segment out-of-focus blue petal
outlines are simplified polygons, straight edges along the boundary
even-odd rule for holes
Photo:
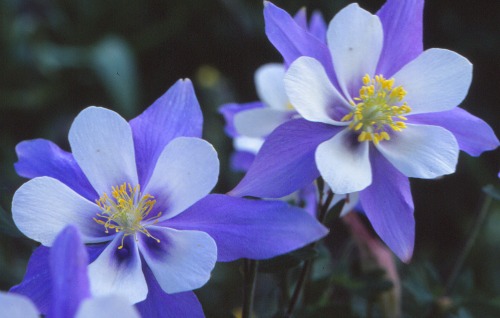
[[[52,284],[49,261],[50,255],[50,248],[43,246],[39,246],[33,253],[30,258],[25,275],[22,282],[18,285],[14,286],[10,289],[10,292],[17,293],[26,296],[32,300],[42,314],[47,314],[49,310],[52,297]]]
[[[234,116],[240,112],[256,108],[261,108],[265,107],[262,102],[253,102],[240,104],[234,103],[226,104],[220,107],[219,111],[224,117],[226,123],[225,127],[225,131],[228,136],[233,138],[239,136],[234,126]]]
[[[184,292],[172,294],[165,293],[159,285],[151,271],[147,266],[143,266],[143,270],[145,275],[148,286],[148,294],[146,299],[135,305],[142,317],[153,318],[161,318],[165,317],[174,318],[183,318],[185,317],[200,318],[204,317],[203,310],[199,301],[193,292]]]
[[[326,35],[327,25],[320,11],[314,11],[311,17],[309,25],[309,32],[313,35],[319,40],[323,43],[326,43]]]
[[[305,7],[301,7],[303,8],[299,9],[293,18],[297,24],[305,30],[307,30],[307,11]]]
[[[472,156],[479,156],[482,152],[495,149],[499,146],[499,141],[491,127],[481,119],[469,113],[463,109],[457,107],[451,110],[435,113],[420,114],[408,116],[408,122],[422,124],[440,126],[450,131],[456,138],[460,149]]]
[[[222,195],[212,194],[201,200],[182,214],[164,223],[164,225],[181,229],[189,229],[203,231],[209,234],[217,243],[218,261],[232,261],[239,258],[264,259],[283,254],[304,246],[321,238],[327,234],[328,230],[313,217],[303,210],[280,201],[273,201],[251,200]]]
[[[421,54],[423,50],[423,14],[424,0],[388,0],[377,13],[382,23],[384,36],[384,43],[382,52],[377,69],[377,74],[382,74],[388,79],[403,66]]]
[[[43,176],[48,176],[56,179],[62,182],[84,197],[92,201],[99,197],[80,168],[71,154],[61,149],[55,144],[50,141],[42,139],[35,139],[21,142],[16,146],[16,151],[19,161],[14,165],[17,173],[22,177],[33,178]]]
[[[180,136],[195,137],[201,138],[203,121],[202,113],[191,82],[188,78],[176,82],[171,88],[140,115],[129,122],[132,128],[135,148],[135,152],[140,184],[147,184],[159,156],[164,147],[173,139]]]
[[[52,275],[52,305],[50,309],[49,316],[53,318],[59,318],[74,317],[75,314],[80,304],[85,298],[90,297],[89,283],[87,274],[88,256],[77,228],[71,225],[63,229],[58,235],[55,240],[50,251],[50,268]]]
[[[245,151],[235,151],[231,156],[230,161],[230,165],[232,170],[239,172],[246,172],[249,168],[253,162],[255,158],[255,154]]]
[[[373,227],[379,236],[400,259],[405,262],[409,262],[412,256],[414,244],[415,232],[415,222],[413,214],[414,207],[408,178],[401,173],[395,168],[377,151],[371,151],[372,157],[372,165],[373,181],[371,185],[360,193],[360,200],[364,210]]]
[[[315,162],[314,156],[317,146],[337,133],[343,127],[338,127],[320,123],[309,122],[303,119],[296,119],[285,123],[279,127],[268,137],[255,159],[248,172],[243,179],[229,194],[235,196],[251,196],[267,198],[279,198],[289,194],[313,182],[319,175]]]

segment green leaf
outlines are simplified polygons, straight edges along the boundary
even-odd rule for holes
[[[106,89],[114,104],[113,106],[122,114],[126,116],[137,115],[138,98],[137,89],[137,74],[134,56],[127,42],[117,37],[107,37],[96,45],[91,52],[89,63],[99,78]]]

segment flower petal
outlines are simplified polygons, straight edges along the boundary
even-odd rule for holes
[[[201,138],[202,131],[203,119],[200,106],[196,97],[192,83],[189,79],[181,79],[176,82],[166,93],[157,100],[139,116],[130,121],[130,125],[132,128],[135,147],[135,152],[140,183],[146,185],[154,169],[157,160],[166,145],[172,140],[181,136]]]
[[[319,40],[323,43],[326,43],[326,36],[327,26],[323,17],[320,11],[314,11],[311,17],[309,27],[309,32],[313,35]]]
[[[248,152],[254,155],[258,153],[258,152],[262,146],[265,140],[264,138],[259,138],[245,137],[241,136],[243,137],[238,137],[234,138],[233,142],[233,146],[235,150]]]
[[[398,0],[388,0],[377,13],[383,26],[384,38],[384,44],[378,65],[376,74],[382,74],[387,78],[389,78],[402,67],[414,59],[423,52],[423,14],[424,0],[408,0],[404,1]]]
[[[373,227],[379,236],[400,259],[405,262],[409,262],[411,258],[413,251],[415,235],[415,221],[413,215],[414,209],[409,180],[389,163],[382,155],[374,151],[372,157],[373,181],[371,185],[360,193],[360,199],[364,210]]]
[[[13,293],[9,293],[0,291],[0,307],[2,311],[2,315],[5,317],[14,318],[38,318],[39,314],[34,304],[25,296]]]
[[[334,126],[310,122],[303,119],[296,119],[287,122],[277,128],[266,140],[247,173],[242,180],[229,194],[236,196],[251,196],[269,198],[279,198],[291,193],[311,183],[319,176],[314,159],[314,152],[320,143],[332,137],[340,129]]]
[[[211,272],[217,259],[217,247],[215,242],[207,233],[198,231],[181,231],[170,228],[155,226],[151,226],[147,228],[153,236],[161,241],[159,243],[155,240],[141,235],[139,242],[141,253],[163,291],[169,294],[193,290],[202,286],[209,280]]]
[[[196,296],[193,292],[185,292],[172,294],[168,294],[163,291],[159,285],[150,269],[145,265],[144,272],[149,289],[147,299],[137,304],[136,307],[140,312],[142,317],[155,318],[161,318],[165,317],[178,318],[188,317],[197,318],[203,318],[204,316],[202,307]]]
[[[16,172],[22,177],[33,178],[43,176],[48,176],[57,179],[71,188],[84,197],[90,200],[94,200],[99,197],[74,159],[72,154],[62,150],[55,144],[50,141],[42,139],[22,141],[16,147],[16,152],[19,160],[15,165]]]
[[[332,138],[320,144],[316,151],[315,158],[318,169],[322,177],[328,184],[334,193],[339,194],[344,194],[359,191],[367,187],[372,181],[371,167],[369,159],[369,142],[358,142],[354,133],[348,129],[344,129]]]
[[[320,61],[326,70],[326,73],[333,77],[334,73],[330,55],[327,46],[295,22],[291,16],[285,11],[277,7],[270,2],[264,1],[264,8],[265,30],[269,40],[283,56],[286,65],[289,65],[301,56],[308,56]],[[330,78],[335,82],[335,79]]]
[[[380,142],[376,147],[384,156],[389,161],[401,172],[408,177],[422,178],[427,179],[453,173],[455,170],[458,158],[459,148],[456,140],[452,133],[445,129],[438,126],[416,125],[408,124],[406,129],[401,132],[392,135],[391,140]]]
[[[82,197],[60,181],[49,177],[40,177],[31,180],[22,185],[16,192],[13,197],[12,208],[13,219],[20,230],[27,236],[32,239],[42,243],[43,245],[50,246],[58,233],[66,226],[70,224],[76,225],[82,234],[83,241],[87,243],[93,243],[105,241],[111,239],[104,232],[104,228],[95,222],[93,219],[100,210],[97,205],[89,201]]]
[[[73,225],[69,225],[62,230],[56,238],[50,251],[50,267],[52,279],[52,304],[49,316],[55,318],[59,318],[74,317],[81,302],[86,298],[90,297],[89,282],[87,272],[88,256],[77,228]]]
[[[302,117],[310,121],[326,123],[334,125],[347,125],[340,120],[351,108],[347,101],[342,97],[329,80],[322,65],[315,59],[307,57],[301,57],[292,64],[285,76],[285,88],[292,104]]]
[[[22,282],[18,285],[14,286],[10,289],[10,292],[26,296],[34,302],[41,314],[47,314],[51,305],[52,297],[52,277],[51,277],[49,261],[50,255],[50,248],[44,246],[40,246],[34,250],[29,260],[26,272]]]
[[[284,84],[285,68],[283,64],[275,63],[270,63],[259,67],[255,73],[255,77],[254,77],[256,89],[260,100],[266,104],[270,108],[278,110],[287,110],[288,103],[288,98],[285,91]]]
[[[92,295],[95,296],[106,296],[110,294],[119,295],[125,297],[132,303],[136,303],[145,299],[147,295],[148,289],[141,267],[142,266],[138,248],[133,235],[129,235],[124,238],[122,234],[116,236],[97,258],[97,259],[88,266],[88,270]]]
[[[134,318],[141,318],[136,308],[130,304],[126,298],[120,296],[112,295],[108,295],[110,296],[98,297],[87,300],[83,302],[75,317],[76,318],[84,318],[107,317]],[[68,317],[74,317],[72,316],[65,316]]]
[[[79,113],[75,119],[70,129],[68,138],[73,152],[74,157],[96,191],[101,195],[104,193],[110,193],[112,187],[126,182],[135,186],[138,182],[135,160],[134,147],[131,128],[127,122],[119,115],[115,112],[104,108],[96,107],[88,107]]]
[[[156,201],[155,208],[163,212],[162,218],[170,218],[180,213],[197,201],[207,195],[213,188],[217,182],[219,171],[219,163],[215,149],[207,142],[201,139],[190,137],[179,137],[170,142],[165,148],[158,159],[156,166],[149,183],[143,192],[153,195]]]
[[[425,51],[415,59],[406,65],[393,76],[395,80],[395,84],[403,86],[407,93],[403,100],[411,107],[411,115],[415,114],[433,112],[439,112],[452,109],[457,106],[465,97],[468,91],[472,78],[472,65],[467,59],[456,53],[445,49],[430,49]]]
[[[255,158],[255,154],[250,152],[244,151],[236,151],[231,154],[230,160],[230,164],[231,170],[238,172],[244,172],[248,171],[249,168],[253,162]]]
[[[293,16],[295,22],[302,28],[306,30],[307,30],[308,26],[307,25],[307,11],[305,7],[301,7],[297,12],[294,17]]]
[[[347,6],[335,15],[329,25],[327,32],[327,40],[330,50],[339,85],[346,97],[350,98],[358,95],[358,91],[362,85],[362,77],[366,74],[373,76],[382,50],[383,40],[383,33],[382,26],[378,17],[362,9],[356,4],[352,4]]]
[[[236,114],[234,118],[234,124],[239,135],[251,137],[264,137],[268,135],[276,128],[283,123],[292,118],[294,111],[288,111],[266,108],[259,108],[257,109],[253,109]]]
[[[408,116],[409,122],[420,124],[440,126],[450,131],[456,138],[460,149],[472,156],[479,156],[482,152],[495,149],[499,146],[499,141],[491,127],[485,122],[479,118],[458,107],[451,110],[437,113],[421,114],[412,116]]]
[[[263,108],[265,107],[262,102],[253,102],[241,104],[233,103],[223,105],[219,109],[219,113],[223,115],[225,120],[226,124],[224,128],[226,134],[230,137],[234,138],[239,136],[234,125],[234,117],[239,113],[248,110],[258,108]]]
[[[283,254],[304,246],[321,238],[327,234],[328,230],[304,210],[289,205],[281,201],[251,200],[224,195],[212,194],[201,200],[185,212],[173,219],[168,220],[163,224],[181,229],[189,229],[202,231],[207,233],[217,242],[218,261],[232,261],[239,258],[264,259]]]

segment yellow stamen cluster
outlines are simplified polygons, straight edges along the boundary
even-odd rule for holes
[[[386,131],[388,127],[394,131],[398,132],[407,127],[403,121],[408,120],[404,115],[409,113],[411,109],[405,102],[401,105],[406,93],[402,86],[394,87],[394,79],[386,79],[381,75],[377,75],[373,78],[366,74],[362,79],[364,85],[359,91],[359,97],[354,98],[355,102],[351,101],[353,110],[342,118],[342,121],[351,121],[348,127],[352,130],[359,132],[358,139],[359,142],[368,141],[372,141],[376,144],[384,140],[390,140],[390,136]]]
[[[96,202],[102,212],[97,214],[97,218],[93,218],[95,222],[104,225],[105,229],[105,233],[109,233],[108,229],[112,229],[116,232],[124,232],[121,243],[118,249],[122,249],[125,236],[133,235],[137,241],[136,233],[140,232],[151,238],[155,239],[159,244],[160,240],[152,236],[142,223],[151,211],[156,201],[153,196],[147,194],[143,196],[140,191],[140,185],[133,187],[130,184],[124,183],[123,184],[112,188],[112,199],[105,192]],[[161,211],[155,216],[148,219],[149,224],[156,224],[161,215]]]

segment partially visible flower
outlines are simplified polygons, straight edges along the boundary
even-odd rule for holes
[[[302,187],[321,175],[335,193],[349,193],[359,191],[362,206],[376,231],[391,249],[404,261],[408,261],[413,253],[414,233],[413,202],[407,177],[432,178],[454,172],[459,148],[473,155],[496,148],[499,143],[491,128],[481,120],[456,107],[466,95],[472,77],[472,65],[464,58],[449,50],[433,49],[422,52],[421,30],[423,1],[403,1],[389,0],[375,17],[354,3],[340,11],[330,23],[327,33],[327,46],[299,30],[283,11],[269,3],[265,4],[266,29],[268,36],[291,65],[285,78],[286,92],[295,108],[303,118],[284,123],[269,136],[244,179],[231,193],[235,195],[278,197]],[[277,32],[288,37],[276,37]]]
[[[52,300],[46,318],[84,318],[107,317],[139,318],[140,316],[136,309],[124,297],[112,295],[97,297],[92,297],[90,293],[87,270],[88,256],[80,235],[76,227],[69,225],[58,234],[43,265],[37,275],[48,275],[48,284],[52,287],[49,289]],[[0,307],[4,316],[11,318],[31,318],[39,317],[38,310],[28,297],[14,293],[6,293],[0,292]]]
[[[259,101],[241,104],[235,103],[226,104],[221,107],[220,112],[224,117],[226,122],[225,130],[227,135],[233,138],[233,146],[235,150],[231,160],[232,168],[237,171],[246,171],[268,135],[277,127],[290,119],[300,117],[289,101],[284,86],[284,77],[287,66],[281,63],[269,63],[258,68],[254,76],[255,86]],[[306,33],[324,42],[326,38],[326,25],[320,12],[315,11],[311,17],[308,25],[306,11],[304,7],[296,13],[293,19],[297,25]]]
[[[219,170],[218,155],[209,143],[201,139],[202,115],[190,80],[181,80],[142,114],[128,123],[115,112],[99,107],[90,107],[82,111],[73,122],[68,136],[73,154],[65,152],[45,139],[22,142],[16,148],[19,158],[16,169],[20,175],[33,178],[18,189],[14,196],[12,207],[14,221],[23,233],[46,246],[51,246],[56,235],[66,224],[74,224],[81,232],[84,243],[88,244],[90,257],[89,274],[91,291],[95,295],[121,294],[135,304],[144,317],[203,317],[201,306],[191,291],[205,284],[216,261],[231,261],[241,257],[257,259],[269,258],[301,247],[324,236],[327,230],[303,211],[281,202],[265,202],[209,194],[217,181]],[[28,270],[23,282],[12,290],[28,295],[35,290],[44,291],[43,282]],[[46,296],[39,293],[31,297],[43,313],[47,310]],[[43,251],[32,257],[31,263],[36,267],[44,255]]]

